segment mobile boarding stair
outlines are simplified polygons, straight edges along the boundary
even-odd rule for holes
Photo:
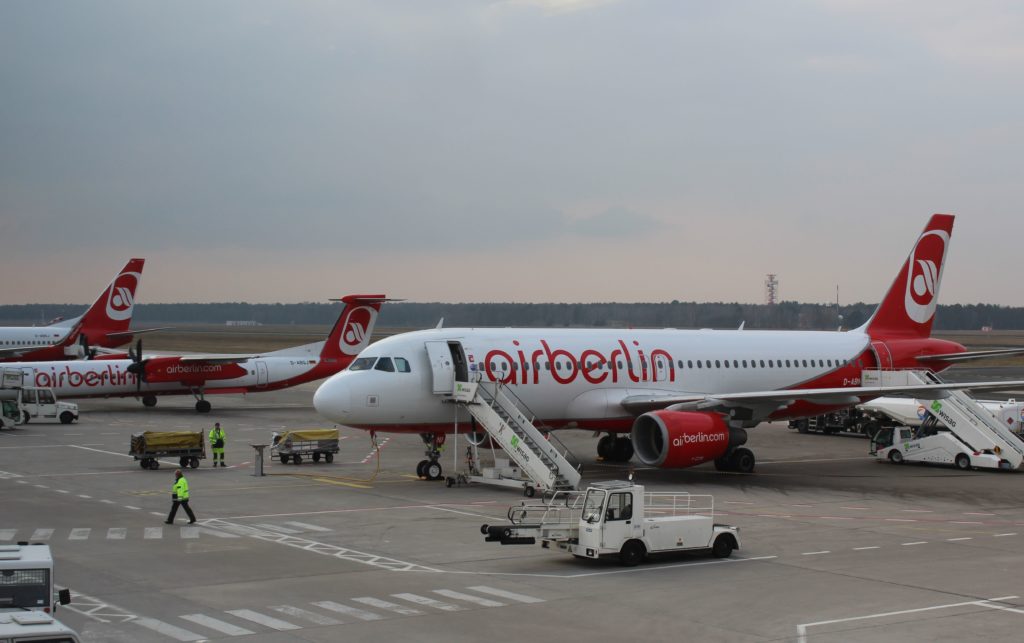
[[[956,438],[978,453],[993,454],[999,458],[999,468],[1017,470],[1024,466],[1024,441],[1005,426],[990,412],[962,390],[944,390],[933,393],[934,399],[928,406],[929,412],[938,418]],[[944,382],[935,373],[925,370],[866,370],[862,374],[862,385],[867,386],[906,386],[940,384]],[[928,399],[928,396],[917,394],[918,399]]]
[[[499,474],[462,476],[466,481],[523,488],[525,495],[532,497],[537,491],[548,492],[577,489],[581,476],[578,465],[573,466],[568,449],[559,450],[560,443],[552,436],[546,436],[534,426],[533,421],[503,388],[501,382],[455,382],[451,401],[465,407],[493,443],[501,447],[516,464],[521,475],[508,477]]]

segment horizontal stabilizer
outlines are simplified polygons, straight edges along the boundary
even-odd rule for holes
[[[945,354],[933,355],[925,355],[919,356],[915,359],[922,362],[941,361],[952,363],[972,361],[992,358],[1005,357],[1024,354],[1024,348],[1009,348],[1007,349],[998,349]]]

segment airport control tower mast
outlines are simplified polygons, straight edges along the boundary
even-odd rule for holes
[[[779,283],[776,273],[768,273],[765,282],[765,303],[768,305],[774,305],[778,303],[778,289]]]

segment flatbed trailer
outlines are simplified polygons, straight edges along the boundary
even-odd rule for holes
[[[178,458],[180,467],[198,468],[201,460],[206,458],[205,443],[202,432],[141,432],[132,434],[129,455],[133,456],[143,469],[157,470],[160,466],[159,458]]]
[[[339,445],[339,431],[335,429],[307,429],[273,434],[271,448],[272,458],[276,450],[276,456],[283,465],[290,462],[295,465],[299,465],[307,458],[316,464],[322,459],[327,463],[333,462],[334,456],[340,452]]]
[[[480,529],[488,542],[498,542],[504,545],[541,543],[544,548],[555,548],[581,558],[617,557],[622,565],[636,566],[650,554],[692,551],[707,551],[718,557],[727,557],[740,546],[739,528],[714,522],[713,496],[684,493],[645,492],[644,487],[630,482],[605,482],[593,484],[584,491],[561,491],[540,501],[525,501],[508,509],[509,524],[482,525]]]

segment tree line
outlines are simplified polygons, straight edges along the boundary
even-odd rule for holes
[[[748,329],[820,329],[853,328],[865,323],[877,305],[859,303],[838,307],[834,305],[785,302],[774,305],[730,303],[706,303],[673,301],[664,303],[392,303],[384,305],[377,326],[391,328],[426,328],[435,326],[442,317],[446,326],[502,327],[507,326],[547,327],[644,327],[699,328],[736,328],[743,322]],[[341,304],[315,303],[279,304],[238,303],[137,304],[132,325],[175,324],[223,324],[229,321],[250,321],[268,325],[325,325],[334,323]],[[1001,330],[1024,330],[1024,308],[981,304],[963,305],[938,306],[935,328],[941,330],[978,330],[985,325]],[[82,314],[86,306],[65,304],[31,304],[27,305],[0,305],[0,325],[42,325],[57,317],[69,318]]]

